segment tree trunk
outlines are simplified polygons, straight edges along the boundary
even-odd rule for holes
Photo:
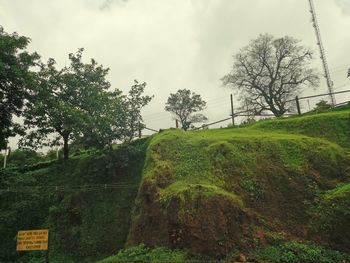
[[[68,144],[69,134],[67,134],[63,136],[64,144],[63,152],[64,154],[64,160],[68,160],[69,156],[69,148]]]

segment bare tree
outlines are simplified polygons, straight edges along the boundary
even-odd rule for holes
[[[200,95],[194,93],[187,89],[178,90],[176,94],[170,94],[170,95],[165,106],[165,110],[170,112],[174,114],[176,118],[178,118],[182,125],[182,129],[186,131],[190,128],[193,123],[200,123],[205,121],[208,119],[204,115],[196,112],[203,110],[206,106],[206,102],[202,100]]]
[[[264,111],[271,111],[274,115],[278,117],[289,111],[293,108],[292,103],[287,102],[295,97],[303,87],[308,86],[317,87],[319,80],[318,73],[310,65],[312,57],[312,52],[299,44],[300,41],[288,36],[281,38],[275,38],[267,33],[251,41],[250,44],[240,50],[234,57],[234,62],[231,73],[222,78],[224,85],[229,85],[240,94],[240,100],[249,105],[249,107],[256,115],[260,114]]]

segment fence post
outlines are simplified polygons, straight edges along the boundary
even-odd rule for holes
[[[7,147],[5,150],[4,159],[3,168],[5,169],[6,168],[7,160]]]
[[[176,124],[176,128],[179,128],[178,120],[176,119],[175,118]]]
[[[298,96],[295,97],[297,109],[298,113],[298,115],[301,115],[300,104],[299,105],[299,100]]]
[[[3,168],[6,168],[7,162],[7,158],[10,157],[11,151],[11,147],[7,147],[6,145],[5,149],[4,158]]]
[[[141,138],[142,136],[142,131],[140,121],[138,124],[138,137]]]
[[[230,94],[231,105],[231,109],[232,123],[233,127],[234,125],[234,116],[233,101],[233,96],[234,95]]]

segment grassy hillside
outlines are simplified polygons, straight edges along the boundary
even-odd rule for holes
[[[301,134],[307,135],[312,137],[323,138],[348,148],[350,147],[350,106],[348,106],[337,109],[331,111],[318,114],[308,114],[301,116],[295,116],[283,119],[263,121],[252,125],[252,128],[268,131],[288,133]]]
[[[346,107],[339,110],[284,119],[266,120],[250,125],[231,128],[184,132],[176,129],[167,130],[146,139],[135,141],[132,145],[119,147],[112,152],[79,153],[68,162],[49,162],[1,170],[0,233],[5,241],[0,243],[0,261],[41,262],[44,255],[40,252],[24,252],[18,253],[14,250],[16,232],[21,229],[49,228],[51,233],[50,246],[50,262],[91,262],[115,254],[100,262],[141,261],[181,261],[187,258],[200,260],[217,259],[235,260],[241,254],[259,262],[338,262],[350,260],[344,253],[349,253],[350,190],[350,108]],[[123,246],[127,248],[116,254]]]
[[[278,120],[269,120],[245,127],[186,132],[175,130],[168,130],[152,138],[148,148],[142,182],[136,202],[132,225],[128,239],[129,246],[142,242],[150,246],[164,246],[185,249],[192,255],[205,255],[216,258],[223,258],[232,251],[237,250],[247,253],[267,244],[268,237],[282,232],[286,240],[315,240],[329,246],[344,250],[350,247],[349,240],[344,237],[342,243],[333,238],[315,234],[316,225],[319,224],[314,207],[322,206],[319,202],[325,192],[336,187],[340,183],[349,181],[349,169],[350,109],[340,111]],[[340,226],[338,232],[328,231],[331,236],[344,235]],[[349,204],[345,204],[341,209],[345,214]],[[348,220],[341,215],[342,220]]]

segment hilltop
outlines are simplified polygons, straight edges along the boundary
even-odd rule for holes
[[[167,261],[166,254],[174,261],[180,261],[185,258],[204,259],[235,259],[242,253],[251,260],[274,262],[334,262],[350,259],[344,253],[349,253],[350,241],[349,211],[350,205],[350,107],[344,107],[336,110],[280,119],[266,120],[243,126],[227,128],[185,132],[174,129],[167,130],[127,145],[118,146],[113,152],[81,152],[67,163],[59,161],[41,164],[21,170],[15,169],[3,171],[2,182],[4,187],[16,185],[32,186],[34,191],[1,191],[1,234],[7,241],[0,246],[0,261],[12,260],[19,257],[12,248],[17,229],[50,228],[53,262],[90,262],[113,254],[125,247],[132,247],[102,262],[115,262],[119,259],[136,260],[129,255],[152,255],[145,259],[160,258]],[[21,255],[22,262],[41,257],[40,253],[32,253]],[[164,247],[155,251],[146,248]],[[57,189],[55,185],[67,187]],[[107,184],[106,189],[98,187]],[[13,251],[5,255],[5,251]]]

